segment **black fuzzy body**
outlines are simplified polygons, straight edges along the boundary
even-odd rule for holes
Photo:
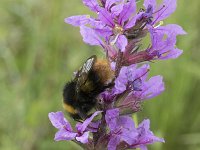
[[[103,82],[102,84],[100,78],[97,73],[92,70],[88,73],[88,77],[86,82],[88,82],[92,83],[92,86],[86,88],[90,88],[86,91],[85,92],[84,87],[79,89],[78,92],[76,88],[77,84],[77,80],[74,80],[66,84],[63,90],[63,100],[64,104],[70,105],[75,111],[76,109],[76,113],[70,113],[71,116],[76,120],[84,119],[88,116],[88,112],[93,108],[94,108],[97,102],[96,98],[99,94],[105,90],[106,86],[104,86]],[[85,86],[87,86],[86,84]]]

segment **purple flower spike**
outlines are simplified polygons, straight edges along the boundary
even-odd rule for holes
[[[137,0],[82,0],[83,4],[96,14],[96,17],[90,17],[90,15],[79,15],[66,18],[65,22],[74,26],[79,27],[84,42],[90,45],[99,46],[103,49],[110,67],[100,67],[104,64],[104,60],[98,59],[94,60],[88,59],[81,69],[75,72],[73,82],[79,85],[78,78],[83,79],[84,88],[77,88],[77,85],[72,90],[71,98],[67,98],[66,103],[71,100],[69,104],[78,111],[83,110],[82,106],[70,104],[74,101],[85,106],[90,105],[91,110],[84,110],[88,117],[84,121],[82,117],[73,130],[69,122],[64,117],[63,112],[49,113],[49,118],[54,127],[58,129],[54,139],[57,141],[64,140],[72,140],[77,143],[85,149],[89,150],[93,149],[100,150],[104,149],[113,150],[124,149],[122,150],[139,148],[142,150],[147,150],[147,145],[156,142],[164,142],[164,139],[155,136],[150,129],[150,121],[146,119],[136,127],[131,115],[140,111],[143,101],[147,100],[159,95],[165,90],[163,77],[159,75],[148,78],[148,73],[150,69],[149,63],[155,60],[175,59],[181,55],[183,51],[177,48],[176,44],[178,35],[183,35],[187,33],[180,26],[175,24],[163,25],[163,20],[170,16],[176,9],[177,0],[163,0],[162,4],[158,5],[157,0],[144,0],[143,8],[137,8]],[[81,96],[88,96],[84,100],[80,99]],[[97,73],[98,67],[103,71]],[[150,42],[143,45],[145,40]],[[150,40],[146,40],[146,37],[150,37]],[[102,77],[105,70],[105,78]],[[97,111],[92,113],[95,108]],[[100,115],[99,118],[95,116]],[[65,100],[65,92],[64,97]]]

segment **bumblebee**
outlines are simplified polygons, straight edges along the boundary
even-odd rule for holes
[[[86,60],[82,67],[78,70],[73,80],[69,82],[64,86],[63,93],[63,106],[64,108],[70,115],[74,120],[83,120],[90,114],[88,114],[92,109],[96,107],[97,103],[97,96],[107,88],[111,86],[114,77],[114,73],[111,69],[110,66],[109,61],[105,59],[97,59],[96,55],[92,56]]]

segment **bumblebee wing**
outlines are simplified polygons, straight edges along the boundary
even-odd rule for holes
[[[88,78],[88,75],[92,68],[94,63],[96,60],[96,55],[94,55],[92,56],[85,61],[85,62],[81,68],[77,73],[75,79],[77,81],[76,90],[79,91],[79,90],[86,82]]]

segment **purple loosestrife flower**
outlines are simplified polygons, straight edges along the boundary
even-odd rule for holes
[[[92,121],[94,117],[101,113],[101,111],[96,111],[92,116],[87,119],[82,123],[77,123],[76,128],[76,130],[78,131],[74,132],[69,122],[64,118],[64,114],[61,112],[53,112],[49,113],[49,118],[53,126],[59,130],[56,134],[54,139],[57,141],[64,140],[77,140],[79,142],[84,143],[82,144],[88,143],[89,132],[90,130],[88,126]],[[93,130],[91,131],[96,132],[98,131],[93,129]]]
[[[108,125],[110,130],[109,135],[108,150],[115,150],[120,147],[122,148],[120,149],[136,148],[140,148],[143,150],[146,146],[148,144],[152,144],[155,142],[164,142],[164,140],[155,136],[154,135],[149,129],[150,127],[150,122],[149,120],[145,120],[140,124],[139,125],[137,129],[135,126],[135,124],[132,118],[128,116],[120,116],[119,109],[110,109],[112,110],[107,110],[105,117],[106,117],[106,122]]]
[[[132,148],[138,148],[138,147],[142,150],[147,150],[147,149],[146,145],[151,144],[153,144],[155,142],[165,142],[163,138],[159,138],[155,136],[152,132],[151,130],[150,132],[150,120],[148,119],[144,119],[142,123],[140,123],[137,129],[138,136],[137,137],[133,144],[129,147]]]
[[[132,47],[137,46],[137,40],[133,41],[128,44],[130,48],[126,48],[129,50],[124,54],[124,64],[131,64],[139,62],[155,60],[156,59],[174,59],[181,55],[183,50],[179,50],[176,46],[176,36],[186,34],[186,33],[180,26],[173,24],[168,25],[164,26],[161,26],[163,22],[161,21],[168,17],[175,11],[176,7],[176,0],[164,0],[162,4],[159,6],[157,6],[156,0],[145,0],[144,3],[145,11],[141,11],[138,15],[138,16],[134,18],[135,24],[135,26],[128,31],[127,30],[127,35],[130,36],[139,36],[142,32],[143,31],[147,32],[147,30],[150,34],[151,40],[151,46],[146,49],[146,50],[138,52],[131,54],[130,51]],[[141,25],[142,25],[142,28],[139,28],[140,30],[134,28]],[[159,23],[158,25],[156,24]]]
[[[135,113],[141,110],[141,103],[161,94],[165,90],[162,76],[159,75],[148,78],[148,73],[150,69],[150,65],[144,62],[157,60],[174,59],[181,55],[183,52],[176,47],[176,36],[187,34],[181,27],[175,24],[162,25],[164,20],[172,14],[176,8],[176,0],[163,0],[163,4],[157,5],[156,0],[144,0],[143,8],[137,10],[137,0],[82,0],[84,5],[96,14],[96,18],[88,15],[84,15],[72,16],[65,19],[65,22],[74,26],[78,26],[84,42],[88,44],[101,46],[106,54],[108,60],[115,76],[110,84],[104,85],[107,88],[94,99],[96,112],[89,114],[87,119],[77,123],[74,131],[69,123],[64,117],[63,112],[49,113],[49,118],[54,127],[58,129],[54,139],[57,141],[63,140],[67,141],[72,140],[77,143],[85,149],[90,150],[97,150],[134,149],[139,148],[142,150],[147,150],[147,145],[156,142],[165,142],[162,138],[156,137],[150,129],[150,120],[146,119],[137,126],[130,116]],[[144,37],[150,37],[149,43],[145,43],[148,47],[142,46]],[[93,122],[94,117],[101,113],[101,117],[96,118]],[[139,64],[143,61],[143,65]],[[91,85],[84,85],[86,87]]]
[[[97,11],[98,13],[98,18],[91,18],[91,17],[87,15],[77,16],[73,16],[65,19],[65,22],[71,24],[75,26],[80,26],[81,32],[84,42],[85,42],[91,45],[100,45],[108,51],[115,51],[112,49],[106,49],[108,45],[113,45],[116,43],[118,50],[124,51],[126,46],[128,42],[126,36],[122,33],[127,29],[125,23],[128,20],[132,13],[136,12],[136,5],[135,0],[132,0],[128,2],[126,2],[123,0],[107,0],[105,3],[105,8],[99,6]],[[92,10],[94,10],[94,6],[89,4],[85,6],[87,6]],[[83,25],[90,24],[92,29],[89,29]],[[117,53],[111,52],[112,53],[111,57],[114,57]],[[91,36],[91,38],[88,38],[88,32]],[[95,7],[96,5],[96,0],[95,2]]]
[[[127,116],[120,116],[119,113],[119,109],[113,109],[111,110],[107,110],[105,117],[106,121],[106,122],[108,125],[110,130],[109,135],[110,138],[108,144],[108,150],[115,150],[120,143],[120,142],[124,142],[123,141],[131,145],[133,144],[134,140],[137,136],[138,134],[133,121],[131,117]]]
[[[180,26],[173,24],[169,24],[169,25],[157,27],[158,28],[151,28],[149,29],[151,37],[152,44],[150,48],[147,49],[147,51],[152,58],[153,59],[174,59],[181,55],[182,54],[182,50],[180,50],[177,48],[176,47],[176,36],[186,34],[186,33]]]
[[[148,12],[145,13],[150,15],[145,15],[153,18],[151,23],[149,24],[153,25],[169,17],[176,9],[176,0],[163,0],[163,3],[161,5],[157,6],[157,4],[156,0],[144,0],[144,6],[146,9],[147,10],[152,10]]]
[[[147,51],[150,57],[148,59],[152,60],[153,59],[172,59],[176,58],[182,54],[182,50],[179,50],[176,46],[176,36],[179,35],[183,35],[187,33],[179,26],[174,24],[170,24],[165,26],[161,26],[162,22],[158,25],[156,27],[156,23],[165,19],[171,15],[176,9],[176,0],[163,0],[163,3],[159,6],[157,6],[156,0],[144,0],[144,5],[147,10],[149,9],[151,10],[150,12],[152,13],[143,13],[147,15],[150,19],[151,17],[151,23],[150,21],[147,27],[149,31],[151,37],[151,41],[152,43],[151,47],[147,49]]]
[[[91,45],[101,45],[107,54],[111,59],[116,61],[117,51],[119,50],[124,52],[122,64],[127,65],[133,64],[145,61],[149,61],[157,59],[173,59],[177,57],[183,52],[175,47],[176,41],[176,36],[179,35],[186,34],[184,30],[178,25],[173,25],[161,26],[161,22],[158,26],[156,24],[170,16],[176,9],[176,0],[164,0],[162,5],[157,6],[156,0],[145,0],[144,5],[145,9],[140,11],[139,13],[136,13],[136,0],[125,1],[127,0],[113,0],[101,1],[102,5],[101,5],[95,0],[84,0],[83,3],[90,8],[90,9],[98,14],[98,18],[93,18],[88,15],[73,16],[65,19],[65,22],[71,24],[75,26],[80,26],[82,36],[84,41],[85,42]],[[150,32],[151,40],[151,47],[146,48],[142,51],[136,51],[139,47],[140,39],[146,36]],[[173,26],[180,31],[174,33]],[[173,37],[173,41],[171,40],[171,36]],[[86,27],[87,24],[90,27]],[[164,32],[160,30],[166,30]],[[165,39],[165,35],[167,38]]]
[[[119,74],[119,75],[115,80],[115,86],[110,90],[106,91],[101,94],[102,98],[107,102],[114,101],[112,100],[117,101],[115,106],[119,108],[121,113],[131,113],[136,112],[140,110],[140,104],[142,101],[150,99],[158,95],[164,91],[164,84],[162,80],[162,76],[157,76],[151,77],[148,81],[147,78],[149,70],[149,65],[144,65],[138,68],[137,65],[130,65],[132,66],[122,67]],[[116,97],[120,97],[117,100]]]

